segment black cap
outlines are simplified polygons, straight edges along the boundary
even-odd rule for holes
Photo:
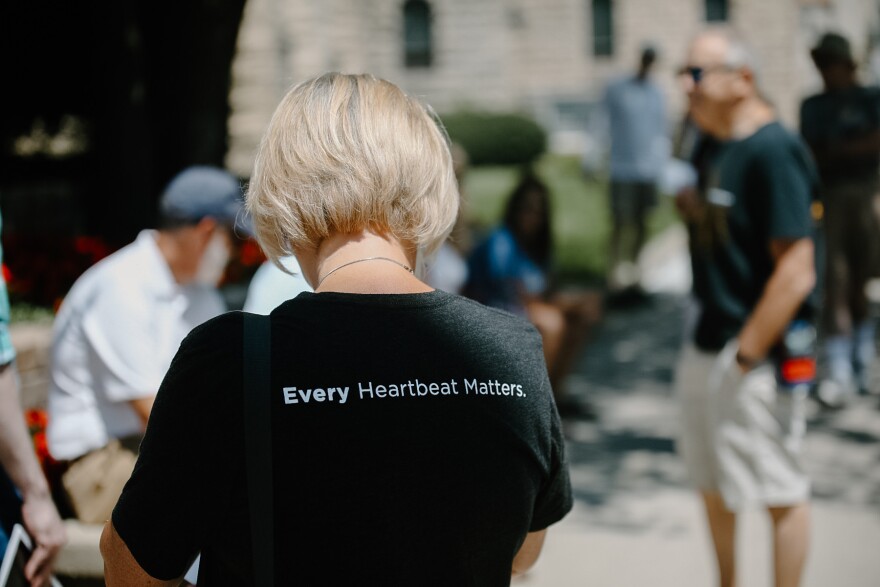
[[[826,33],[820,39],[818,43],[811,51],[811,55],[818,68],[819,68],[835,63],[842,63],[855,64],[852,53],[849,41],[841,35],[836,33]]]

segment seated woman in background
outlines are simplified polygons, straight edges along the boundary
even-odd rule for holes
[[[598,321],[600,310],[599,296],[584,292],[558,292],[551,286],[551,260],[553,245],[549,191],[546,185],[530,171],[526,171],[507,201],[502,225],[495,229],[470,255],[468,265],[468,279],[464,294],[485,304],[506,310],[529,319],[542,335],[544,352],[551,383],[560,412],[564,415],[586,415],[587,407],[565,397],[564,383],[586,339],[591,325]]]

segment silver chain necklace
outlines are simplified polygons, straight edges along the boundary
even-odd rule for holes
[[[319,279],[318,283],[315,288],[317,290],[328,277],[337,271],[345,267],[358,263],[375,260],[381,260],[389,262],[399,266],[412,274],[414,273],[413,269],[406,265],[394,259],[382,256],[374,256],[372,257],[362,258],[351,261],[338,266],[331,270]]]

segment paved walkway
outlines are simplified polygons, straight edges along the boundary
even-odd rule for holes
[[[601,586],[704,587],[715,585],[713,555],[697,497],[686,488],[684,471],[672,445],[677,420],[671,386],[686,299],[679,293],[657,294],[646,304],[626,309],[610,309],[585,354],[572,381],[572,392],[590,399],[601,414],[598,422],[565,422],[576,503],[573,513],[550,531],[543,555],[531,573],[513,584],[531,587]],[[806,452],[815,494],[813,544],[803,587],[878,587],[880,581],[880,401],[871,396],[833,415],[812,406]],[[740,586],[770,587],[772,568],[768,523],[762,511],[745,514],[738,533]]]

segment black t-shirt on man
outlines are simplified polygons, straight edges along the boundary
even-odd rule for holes
[[[777,239],[797,239],[814,236],[814,228],[811,207],[818,180],[812,159],[802,140],[774,121],[747,138],[719,145],[708,169],[703,190],[707,205],[704,218],[689,228],[695,294],[702,306],[694,337],[696,347],[709,351],[717,351],[738,334],[756,305],[774,269],[774,262],[770,250],[770,241]],[[810,318],[813,305],[812,297],[802,308],[800,317]]]
[[[559,420],[551,395],[538,332],[524,320],[441,291],[420,294],[380,295],[304,293],[272,312],[272,421],[276,580],[282,585],[509,585],[512,560],[527,533],[548,527],[570,511],[572,499]],[[195,329],[182,344],[158,394],[135,471],[113,513],[114,526],[141,566],[154,577],[167,579],[181,574],[198,551],[202,553],[199,585],[252,585],[242,417],[242,314],[230,312]]]

